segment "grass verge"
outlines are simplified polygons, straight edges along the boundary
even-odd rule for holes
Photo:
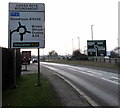
[[[35,84],[37,81],[37,74],[29,74],[27,75],[21,75],[21,76],[17,81],[17,85],[18,87],[16,88],[7,90],[3,92],[3,97],[2,95],[3,99],[2,98],[3,102],[3,107],[6,106],[62,106],[61,100],[58,98],[57,94],[54,90],[52,86],[44,76],[42,74],[40,78],[41,84],[40,86],[35,86]]]
[[[59,63],[65,64],[76,65],[81,66],[79,65],[84,66],[90,66],[104,68],[108,68],[117,70],[118,69],[118,65],[116,64],[109,63],[101,62],[87,61],[85,61],[79,60],[81,61],[75,60],[68,60],[70,61],[66,60],[51,60],[46,62],[50,62]]]

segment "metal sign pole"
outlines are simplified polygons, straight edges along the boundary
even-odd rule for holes
[[[39,58],[40,54],[39,47],[38,49],[38,82],[37,86],[41,85],[40,84],[40,56]]]
[[[27,62],[25,65],[25,69],[27,72]]]

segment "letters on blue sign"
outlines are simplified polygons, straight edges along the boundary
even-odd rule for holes
[[[14,12],[10,13],[10,16],[20,16],[20,13],[18,12]]]

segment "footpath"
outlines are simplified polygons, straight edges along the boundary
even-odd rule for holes
[[[62,102],[64,106],[79,106],[81,108],[83,106],[89,106],[87,107],[92,108],[92,106],[81,96],[68,84],[63,80],[54,74],[53,74],[52,70],[46,69],[48,68],[41,67],[40,70],[41,70],[41,74],[45,76],[47,79],[52,85],[55,91],[58,95],[59,98],[60,96],[60,99]],[[31,64],[26,68],[30,71],[22,71],[22,74],[30,74],[37,73],[37,64]],[[21,68],[24,69],[24,66]]]

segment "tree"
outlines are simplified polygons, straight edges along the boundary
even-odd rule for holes
[[[53,50],[49,52],[49,57],[57,57],[58,55],[56,51],[54,50]]]
[[[76,51],[73,51],[72,59],[79,60],[88,60],[88,56],[84,54],[81,54],[79,50],[74,50]]]
[[[112,58],[117,58],[118,56],[118,54],[113,51],[111,51],[110,56]]]
[[[72,57],[74,58],[78,58],[81,54],[79,50],[75,50],[74,52],[73,50],[73,54]]]

